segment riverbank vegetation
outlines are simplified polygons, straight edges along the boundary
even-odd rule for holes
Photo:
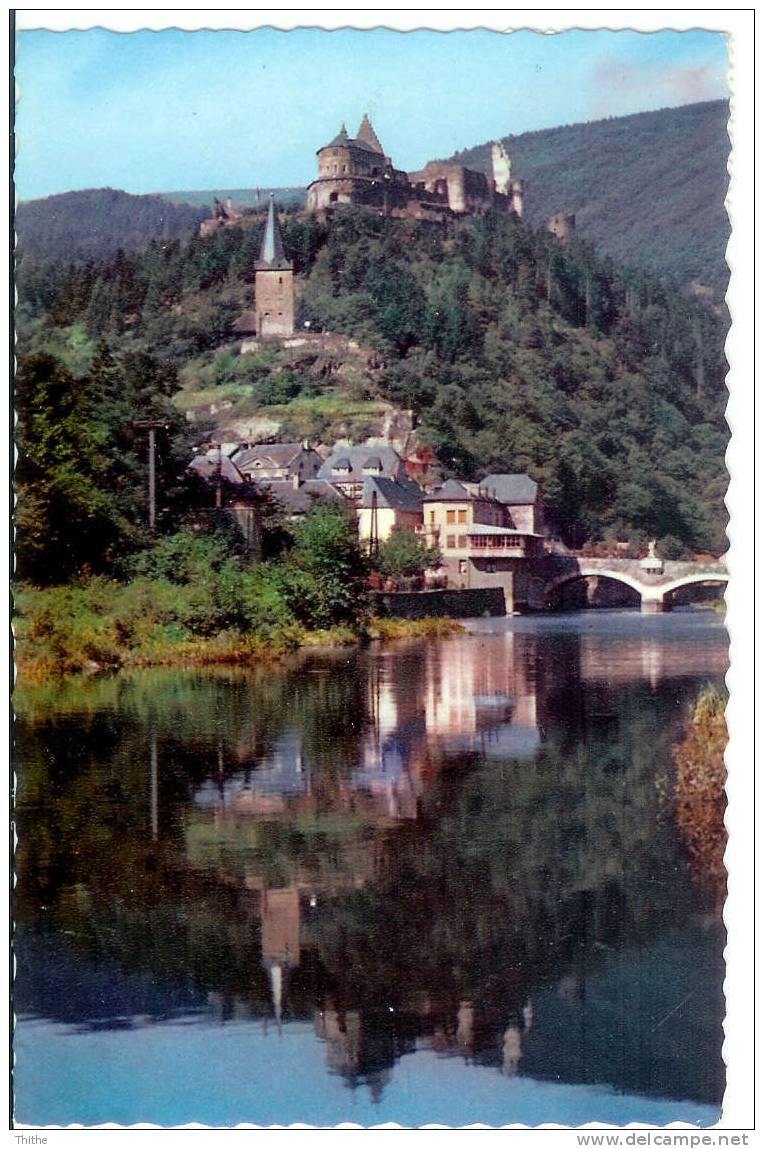
[[[720,902],[723,898],[726,882],[724,859],[726,832],[724,824],[726,772],[724,758],[727,741],[725,711],[727,699],[724,692],[709,687],[701,693],[693,709],[690,727],[683,740],[675,749],[676,773],[676,818],[687,844],[693,868],[699,880],[714,889]]]
[[[387,638],[448,633],[457,625],[444,619],[413,621],[373,619],[365,589],[368,565],[360,551],[354,524],[342,510],[326,507],[316,509],[289,533],[274,556],[252,566],[233,527],[218,523],[204,533],[177,532],[136,554],[123,568],[122,579],[100,575],[80,578],[62,586],[38,587],[23,584],[16,593],[16,651],[18,671],[27,678],[124,667],[235,663],[276,656],[300,646],[347,644],[370,636]]]

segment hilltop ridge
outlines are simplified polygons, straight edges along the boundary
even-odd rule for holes
[[[513,173],[525,181],[525,217],[533,226],[543,226],[558,210],[576,213],[578,230],[595,242],[601,253],[624,263],[659,272],[685,285],[695,283],[711,290],[718,304],[723,297],[728,277],[724,253],[731,229],[724,205],[730,144],[727,132],[728,102],[720,100],[507,136],[503,140],[511,156]],[[137,196],[107,188],[74,192],[19,204],[16,220],[20,252],[37,258],[70,259],[107,259],[119,248],[137,250],[154,238],[172,238],[192,229],[210,213],[213,198],[232,199],[236,207],[255,207],[256,190],[218,188]],[[449,159],[483,171],[490,171],[490,142],[457,153]],[[305,188],[260,188],[261,204],[272,190],[283,205],[304,206]]]

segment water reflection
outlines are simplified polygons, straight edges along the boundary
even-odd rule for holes
[[[326,1069],[352,1086],[363,1083],[380,1109],[399,1058],[424,1051],[497,1071],[497,1082],[522,1076],[572,1083],[606,1084],[630,1093],[718,1103],[721,1089],[721,934],[703,890],[692,885],[670,818],[663,817],[659,783],[670,772],[670,748],[698,684],[723,675],[727,659],[723,633],[713,616],[679,614],[652,620],[600,616],[596,623],[509,626],[486,622],[476,633],[438,642],[299,656],[286,665],[243,671],[146,673],[81,684],[77,693],[40,687],[19,695],[19,1012],[87,1029],[142,1026],[148,1017],[257,1018],[265,1037],[307,1020],[323,1050]],[[259,1120],[248,1096],[238,1120]],[[207,1120],[204,1113],[182,1112],[174,1120]],[[283,1112],[283,1121],[312,1118]]]

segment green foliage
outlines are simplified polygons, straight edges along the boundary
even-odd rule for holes
[[[517,217],[494,214],[443,225],[392,219],[344,206],[327,223],[289,211],[283,228],[289,252],[299,264],[299,313],[319,330],[339,332],[375,350],[384,366],[361,375],[333,362],[331,391],[309,364],[291,363],[270,349],[239,357],[227,343],[233,316],[249,304],[251,288],[244,280],[260,236],[260,216],[239,227],[159,245],[97,265],[49,266],[49,282],[40,266],[20,282],[20,351],[53,347],[79,376],[85,347],[106,336],[125,365],[157,346],[184,380],[183,405],[191,390],[200,404],[236,403],[236,417],[253,416],[270,406],[285,435],[346,435],[353,406],[381,399],[415,410],[419,431],[448,473],[477,480],[490,471],[528,471],[544,490],[549,526],[576,547],[605,537],[666,539],[673,551],[722,553],[725,547],[725,316],[716,309],[646,272],[617,268],[581,238],[564,248],[544,229],[535,231]],[[352,422],[352,435],[361,435],[365,414]],[[74,331],[79,331],[80,349],[68,348]]]
[[[338,623],[357,625],[365,609],[364,581],[366,565],[359,546],[356,525],[351,515],[332,506],[319,506],[296,527],[294,547],[283,566],[283,585],[290,606],[298,620],[313,627],[322,628]]]
[[[383,574],[391,576],[413,576],[428,568],[436,568],[440,565],[441,557],[437,547],[431,547],[419,536],[412,531],[401,527],[394,527],[387,539],[381,543],[374,564]]]
[[[204,534],[177,533],[162,538],[132,558],[126,568],[130,582],[96,576],[73,585],[36,588],[22,585],[16,596],[17,663],[22,673],[34,676],[82,670],[94,663],[102,667],[160,664],[164,662],[237,660],[263,649],[277,650],[309,640],[306,630],[334,631],[337,638],[354,636],[365,613],[364,584],[365,567],[352,520],[339,510],[318,507],[297,527],[291,551],[281,558],[249,567],[235,533],[218,528]]]
[[[187,494],[186,469],[190,447],[184,421],[170,400],[178,386],[175,369],[142,352],[127,352],[117,361],[104,342],[96,350],[88,373],[75,379],[55,358],[42,352],[21,361],[16,381],[18,462],[15,474],[17,490],[17,570],[20,577],[46,585],[83,572],[109,569],[147,541],[145,519],[146,431],[134,425],[136,420],[155,419],[163,424],[157,431],[158,522],[170,522]]]

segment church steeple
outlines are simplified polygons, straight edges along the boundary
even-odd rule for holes
[[[278,269],[287,270],[292,268],[292,262],[287,259],[285,254],[281,232],[273,194],[271,194],[269,204],[267,219],[261,247],[260,257],[255,266],[257,270]]]
[[[357,139],[362,141],[367,144],[370,148],[382,155],[384,154],[383,149],[367,114],[364,114],[362,121],[357,134]]]

